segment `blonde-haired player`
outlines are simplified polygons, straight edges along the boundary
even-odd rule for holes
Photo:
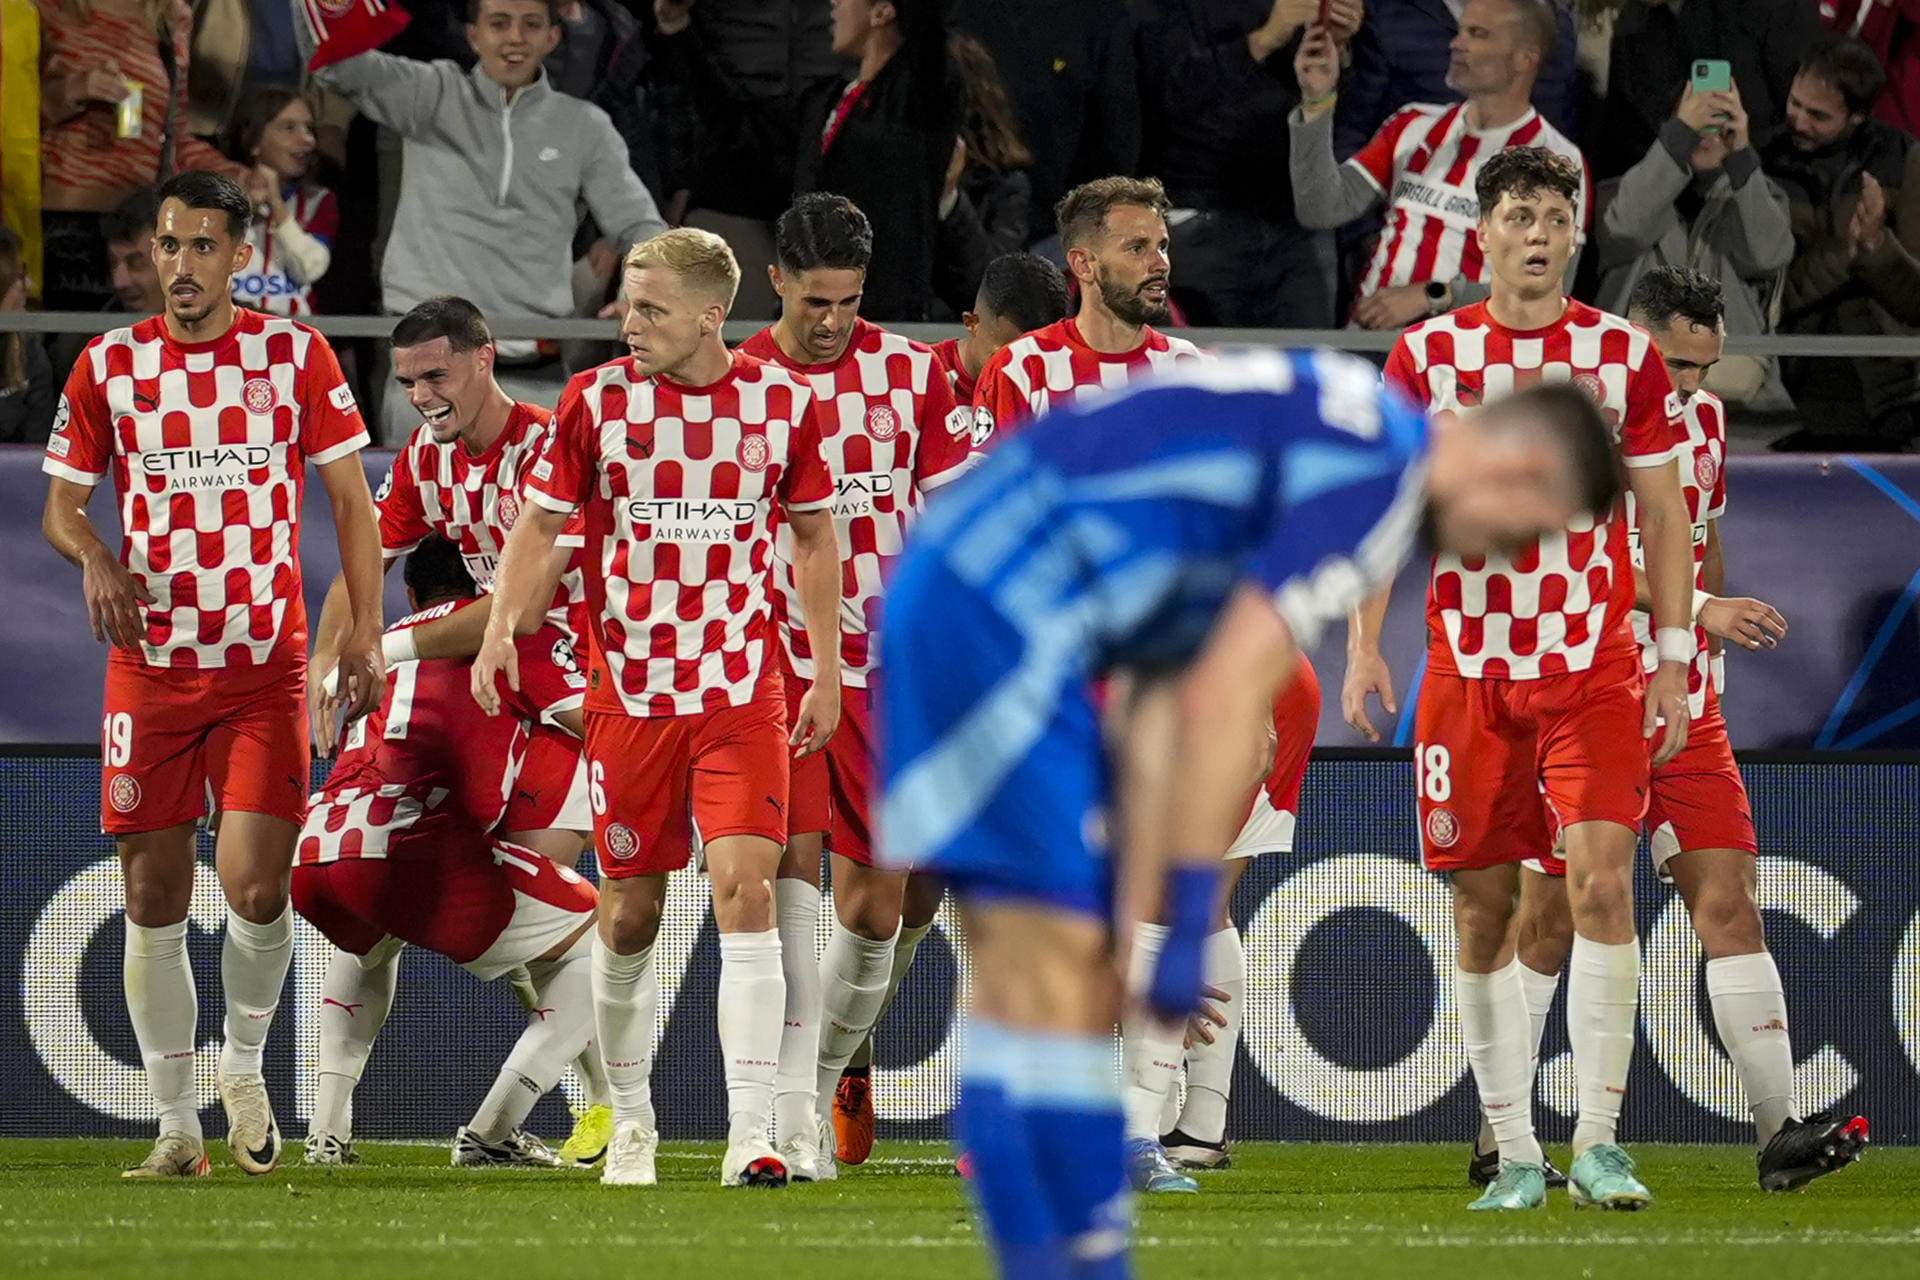
[[[720,335],[740,277],[726,243],[708,233],[682,227],[638,244],[626,257],[623,335],[631,355],[575,376],[560,399],[550,451],[530,474],[526,508],[507,541],[485,644],[475,664],[474,694],[488,711],[496,710],[495,672],[517,678],[513,634],[538,625],[547,604],[545,563],[573,510],[584,507],[590,656],[585,743],[602,891],[594,969],[596,1026],[613,1096],[616,1127],[601,1180],[608,1185],[651,1185],[655,1180],[656,1127],[649,1091],[659,991],[652,962],[669,872],[688,865],[696,838],[702,843],[721,943],[718,1024],[728,1092],[729,1141],[721,1172],[722,1185],[785,1185],[789,1173],[767,1139],[786,988],[771,891],[786,830],[790,742],[801,756],[823,748],[839,720],[838,552],[831,513],[833,484],[822,454],[812,389],[802,377],[726,348]],[[816,675],[789,737],[780,668],[770,653],[769,561],[775,503],[792,530],[796,581],[805,605]]]

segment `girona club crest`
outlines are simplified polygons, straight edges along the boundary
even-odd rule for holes
[[[615,823],[608,827],[605,838],[608,852],[614,859],[623,861],[632,859],[639,851],[639,838],[632,828],[622,823]]]
[[[767,468],[770,458],[770,447],[764,435],[753,434],[742,436],[737,452],[737,458],[740,466],[750,472],[761,472]]]
[[[266,378],[257,377],[246,380],[242,390],[242,400],[245,407],[249,412],[260,414],[270,412],[277,404],[277,395],[272,383]]]
[[[1572,384],[1591,399],[1597,405],[1604,405],[1606,396],[1604,385],[1596,374],[1583,372],[1572,377]]]
[[[1449,808],[1440,807],[1429,812],[1426,822],[1426,832],[1429,842],[1437,848],[1450,848],[1458,841],[1460,833],[1458,820]]]
[[[900,428],[900,418],[894,409],[887,405],[876,404],[869,407],[866,419],[867,432],[875,439],[884,442],[892,440],[898,435]]]
[[[1718,476],[1719,464],[1711,453],[1703,452],[1695,457],[1695,475],[1699,488],[1704,492],[1710,492],[1714,489]]]
[[[138,781],[132,776],[124,773],[115,776],[109,785],[108,794],[109,803],[116,812],[123,814],[131,813],[141,802],[142,794]]]
[[[511,530],[520,514],[520,505],[516,496],[509,492],[500,494],[496,506],[496,515],[502,529]]]

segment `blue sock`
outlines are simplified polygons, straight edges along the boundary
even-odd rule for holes
[[[1010,1100],[1009,1079],[1020,1074],[1025,1047],[1020,1034],[977,1018],[968,1027],[957,1124],[958,1143],[971,1158],[974,1172],[969,1185],[994,1247],[1002,1276],[1010,1280],[1073,1280],[1067,1259],[1067,1242],[1054,1217],[1022,1111]]]
[[[1130,1271],[1128,1252],[1132,1206],[1123,1161],[1124,1124],[1112,1036],[1028,1035],[1024,1076],[1008,1083],[1014,1104],[1023,1117],[1046,1198],[1069,1255],[1075,1280],[1125,1280]]]

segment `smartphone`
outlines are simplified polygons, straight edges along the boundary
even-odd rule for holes
[[[1696,94],[1727,91],[1733,88],[1730,64],[1727,60],[1702,59],[1694,61],[1691,70],[1691,89]],[[1716,134],[1720,132],[1720,124],[1711,124],[1701,131],[1705,133]],[[1714,119],[1724,122],[1728,117],[1722,112]]]

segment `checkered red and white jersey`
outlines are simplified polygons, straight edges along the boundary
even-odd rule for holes
[[[743,352],[784,366],[813,386],[823,452],[835,483],[834,515],[842,566],[840,626],[843,682],[863,687],[880,662],[877,642],[886,574],[903,547],[907,526],[928,492],[961,476],[972,457],[973,411],[956,406],[947,375],[929,347],[859,319],[840,360],[827,364],[799,364],[783,355],[770,327],[740,345]],[[813,656],[795,570],[791,528],[782,520],[775,530],[773,612],[795,672],[811,680],[814,674]]]
[[[959,338],[949,338],[933,345],[934,356],[946,373],[956,401],[963,405],[971,405],[975,394],[976,380],[968,375],[960,349],[963,340]]]
[[[1695,589],[1707,590],[1704,571],[1709,524],[1723,514],[1726,504],[1725,474],[1726,422],[1724,403],[1713,393],[1703,390],[1684,402],[1681,423],[1685,438],[1678,458],[1683,496],[1690,523]],[[1694,627],[1696,653],[1689,671],[1689,701],[1693,718],[1704,715],[1710,661],[1706,631],[1696,623]],[[1641,642],[1643,667],[1649,674],[1658,668],[1658,660],[1650,614],[1636,609],[1631,616],[1635,636]],[[1633,495],[1625,495],[1634,565],[1645,567]]]
[[[1434,670],[1474,678],[1520,680],[1588,670],[1601,658],[1630,650],[1634,640],[1626,620],[1636,598],[1624,514],[1618,511],[1600,525],[1587,518],[1513,556],[1467,557],[1443,554],[1433,560],[1428,607],[1429,661]],[[1679,450],[1678,403],[1663,360],[1644,329],[1577,301],[1569,301],[1560,319],[1541,331],[1509,331],[1492,319],[1484,302],[1437,317],[1407,330],[1388,357],[1385,380],[1433,412],[1475,406],[1538,382],[1571,381],[1594,397],[1631,468],[1670,465]]]
[[[1132,351],[1117,354],[1097,351],[1085,342],[1073,317],[1024,335],[997,352],[983,368],[975,388],[976,434],[983,442],[997,431],[1005,435],[1030,417],[1093,392],[1124,386],[1145,371],[1202,354],[1194,344],[1147,327],[1142,343]]]
[[[530,722],[552,722],[561,713],[582,707],[586,682],[566,635],[548,625],[529,636],[517,637],[519,690],[497,678],[503,714],[489,717],[471,697],[469,660],[418,660],[391,664],[381,706],[353,725],[339,760],[320,791],[313,796],[296,848],[296,865],[387,856],[393,836],[402,831],[447,830],[485,832],[500,821],[523,760]],[[398,631],[446,616],[472,602],[448,602],[411,615],[390,629]]]
[[[471,454],[463,443],[438,444],[424,423],[399,453],[376,494],[383,551],[388,560],[407,554],[429,535],[438,534],[458,545],[469,573],[482,591],[491,591],[508,534],[519,514],[526,476],[540,458],[552,433],[552,412],[535,405],[516,402],[500,435],[480,455]],[[577,642],[584,633],[586,612],[579,520],[574,520],[558,542],[575,550],[547,618]]]
[[[645,717],[669,717],[747,704],[759,683],[772,630],[769,590],[774,503],[790,511],[825,510],[834,499],[834,483],[823,457],[812,389],[806,379],[737,351],[724,378],[694,388],[641,374],[629,358],[575,375],[560,398],[553,441],[530,475],[526,496],[552,511],[568,513],[584,505],[591,651],[588,708]]]
[[[93,487],[111,473],[121,498],[122,562],[151,596],[142,648],[148,665],[176,668],[211,668],[304,660],[307,636],[299,556],[299,518],[308,462],[326,465],[367,445],[367,431],[331,348],[322,336],[296,321],[242,309],[227,334],[206,343],[175,342],[157,316],[91,341],[69,377],[42,465],[48,474]]]
[[[1511,124],[1482,131],[1469,129],[1467,104],[1412,104],[1393,114],[1361,151],[1346,162],[1380,192],[1387,206],[1385,223],[1358,291],[1363,298],[1382,288],[1460,277],[1484,283],[1489,273],[1475,235],[1479,211],[1474,179],[1485,158],[1510,146],[1541,146],[1568,158],[1579,168],[1583,179],[1575,208],[1578,244],[1590,217],[1590,178],[1580,150],[1531,109]]]

